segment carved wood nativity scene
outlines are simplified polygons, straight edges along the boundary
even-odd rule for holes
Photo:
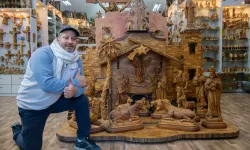
[[[237,137],[239,133],[239,129],[222,118],[220,103],[222,90],[222,81],[214,66],[210,66],[208,70],[203,70],[204,59],[202,58],[201,39],[202,39],[200,30],[195,28],[194,23],[195,20],[194,13],[196,6],[192,0],[187,0],[185,6],[185,13],[187,22],[186,27],[182,30],[176,27],[172,34],[168,29],[169,22],[166,15],[158,13],[146,11],[146,6],[142,0],[132,0],[119,9],[114,1],[110,3],[109,7],[105,7],[98,1],[100,5],[106,12],[105,17],[95,18],[95,37],[96,47],[88,48],[85,55],[82,59],[87,80],[87,87],[85,93],[89,98],[90,114],[92,126],[91,131],[93,139],[99,141],[111,140],[116,141],[123,141],[144,143],[165,142],[181,139],[224,138]],[[77,126],[74,112],[69,112],[68,120],[61,126],[57,132],[57,137],[63,141],[74,141],[76,137],[76,132]],[[132,7],[130,13],[121,13],[128,6]]]

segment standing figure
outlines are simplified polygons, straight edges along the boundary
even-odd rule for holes
[[[144,60],[144,57],[142,55],[138,55],[137,60],[136,59],[132,60],[130,60],[132,65],[135,67],[136,81],[136,82],[140,83],[144,82],[144,77],[146,68],[148,67],[152,60],[152,58],[148,58],[147,60]]]
[[[151,76],[151,81],[153,89],[152,95],[152,99],[155,100],[162,99],[166,99],[167,97],[167,79],[165,75],[161,74],[161,69],[156,67],[155,70],[155,75],[153,76]]]
[[[180,32],[176,24],[175,27],[175,28],[173,32],[172,39],[172,44],[175,45],[179,45],[180,41],[180,35],[181,37]]]
[[[182,105],[180,99],[181,96],[184,95],[184,90],[188,89],[187,88],[187,80],[184,75],[182,70],[178,70],[176,68],[174,72],[177,74],[174,76],[173,83],[176,84],[176,89],[177,95],[176,100],[177,98],[177,104],[179,108],[183,106]]]
[[[118,97],[117,106],[121,104],[126,104],[128,99],[129,98],[128,93],[130,89],[129,78],[124,76],[123,77],[122,82],[118,87]]]
[[[205,83],[205,88],[207,92],[208,105],[208,109],[207,116],[208,118],[217,117],[221,117],[221,111],[220,104],[222,89],[222,83],[220,78],[216,75],[216,71],[214,66],[211,66],[209,69],[210,75],[206,82]]]
[[[120,11],[121,12],[130,4],[131,0],[127,0],[129,1],[124,5],[123,4],[122,8],[119,9],[116,2],[114,0],[110,0],[112,1],[110,2],[108,7],[105,7],[100,0],[97,0],[98,4],[99,2],[100,7],[102,7],[104,9],[105,13],[110,12]]]
[[[198,107],[200,109],[204,109],[207,105],[205,98],[204,88],[204,84],[206,81],[205,75],[204,77],[203,75],[203,71],[201,67],[199,65],[196,69],[196,74],[194,78],[193,79],[193,85],[195,86],[196,90],[197,108]]]
[[[194,2],[191,0],[187,0],[186,3],[185,10],[185,14],[187,21],[187,28],[190,28],[188,29],[192,28],[192,30],[195,26],[195,10],[196,6]]]

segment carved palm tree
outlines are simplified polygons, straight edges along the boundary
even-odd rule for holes
[[[117,55],[121,49],[121,44],[117,42],[116,42],[115,38],[111,37],[110,37],[101,41],[99,48],[98,46],[99,56],[100,58],[104,58],[104,56],[107,60],[107,64],[106,79],[103,88],[101,96],[101,115],[103,120],[105,120],[107,119],[108,107],[107,95],[108,96],[107,90],[109,87],[111,79],[111,60],[115,59],[117,56]]]

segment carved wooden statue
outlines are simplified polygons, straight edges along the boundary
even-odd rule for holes
[[[144,105],[145,101],[143,100],[139,100],[134,104],[130,106],[126,107],[124,107],[118,106],[117,109],[114,110],[109,113],[109,120],[111,124],[114,124],[128,122],[128,123],[130,122],[132,123],[134,121],[139,120],[139,115],[138,117],[139,112],[142,108]]]
[[[179,99],[180,103],[181,101],[182,108],[189,109],[193,111],[196,111],[196,103],[193,101],[187,101],[187,99],[186,94],[183,94]]]
[[[172,39],[172,44],[175,45],[180,45],[180,39],[181,35],[178,27],[176,25],[175,28],[173,32]]]
[[[186,2],[185,9],[185,13],[187,21],[187,28],[189,29],[193,29],[195,26],[195,10],[196,6],[194,2],[191,0],[187,0]]]
[[[133,30],[133,19],[132,21],[131,17],[129,17],[127,23],[127,30]]]
[[[187,86],[187,79],[186,79],[182,70],[178,70],[174,69],[176,70],[174,71],[176,75],[174,76],[173,83],[177,85],[176,86],[177,98],[176,96],[178,106],[179,108],[182,107],[181,103],[179,98],[184,94],[184,90],[186,90]]]
[[[222,89],[222,82],[219,76],[217,76],[215,67],[213,66],[212,65],[209,69],[210,75],[206,82],[205,83],[205,89],[207,94],[208,104],[208,110],[205,119],[202,123],[203,126],[207,128],[226,128],[227,126],[223,120],[221,114],[221,109],[220,105]]]
[[[118,87],[118,94],[117,92],[118,96],[117,103],[118,105],[127,103],[128,97],[129,99],[128,93],[130,90],[129,78],[124,76],[123,77],[122,82]]]
[[[205,83],[205,88],[207,92],[208,106],[207,118],[208,117],[221,117],[221,111],[220,104],[222,88],[222,83],[220,78],[216,75],[216,71],[213,65],[209,69],[210,75],[206,82]]]
[[[151,89],[153,89],[152,96],[152,100],[165,99],[167,98],[167,79],[165,75],[161,73],[161,69],[159,68],[155,68],[155,72],[154,76],[149,77],[151,78],[151,83],[153,88]]]
[[[162,118],[163,115],[166,115],[168,110],[164,108],[166,107],[163,106],[163,102],[161,101],[170,101],[167,99],[156,99],[158,100],[151,101],[151,107],[155,108],[153,114],[150,116],[154,119],[158,119]]]
[[[206,79],[204,75],[203,74],[203,70],[199,65],[196,69],[196,74],[194,78],[193,79],[193,85],[195,86],[196,90],[196,95],[197,105],[198,109],[204,109],[207,105],[205,98],[205,93],[204,84],[206,81]]]
[[[146,59],[145,61],[143,56],[137,56],[139,57],[135,57],[138,59],[131,60],[131,64],[135,67],[136,81],[136,82],[140,83],[144,82],[145,78],[145,76],[146,68],[148,67],[152,60],[152,58],[150,58]]]
[[[121,12],[130,4],[131,0],[127,0],[129,1],[120,9],[118,7],[115,1],[114,3],[114,0],[110,1],[112,2],[108,4],[110,5],[107,7],[104,6],[100,0],[97,0],[97,1],[102,8],[103,8],[106,13],[108,12],[112,12],[119,11]]]
[[[131,63],[135,68],[136,80],[136,82],[140,83],[144,82],[144,77],[146,70],[146,69],[149,65],[151,63],[152,59],[151,57],[145,60],[144,59],[144,54],[145,56],[147,52],[147,48],[142,45],[140,47],[135,49],[128,57]]]
[[[161,128],[180,131],[180,130],[185,131],[193,131],[193,132],[201,130],[200,129],[199,124],[195,123],[200,121],[199,117],[191,110],[190,109],[178,108],[174,106],[167,100],[162,100],[161,103],[161,107],[165,109],[167,113],[166,115],[163,115],[161,121],[156,125],[160,128]]]

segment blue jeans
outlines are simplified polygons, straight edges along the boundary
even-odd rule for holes
[[[90,136],[90,129],[91,127],[89,109],[89,103],[88,98],[86,95],[82,95],[78,97],[74,98],[69,98],[71,99],[66,98],[62,95],[57,102],[52,105],[49,107],[43,110],[27,110],[20,108],[18,108],[22,124],[22,130],[18,133],[15,134],[13,138],[18,146],[22,149],[25,150],[41,150],[42,148],[42,140],[44,127],[47,119],[50,113],[57,113],[69,110],[75,110],[76,120],[76,121],[78,125],[77,136],[79,139]]]

